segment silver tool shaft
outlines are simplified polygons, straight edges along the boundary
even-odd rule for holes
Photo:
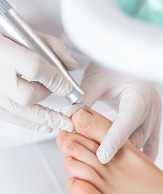
[[[61,73],[65,76],[72,86],[72,90],[68,95],[67,93],[66,97],[71,104],[78,103],[82,103],[82,98],[84,94],[84,92],[75,81],[66,69],[62,63],[56,55],[43,41],[29,26],[22,18],[13,8],[6,0],[0,0],[0,33],[4,35],[5,37],[9,38],[18,43],[36,52],[46,59],[47,61],[55,67],[59,69]]]

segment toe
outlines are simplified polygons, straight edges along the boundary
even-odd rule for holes
[[[73,122],[75,126],[76,131],[82,135],[95,141],[100,144],[107,133],[109,128],[110,128],[111,124],[112,124],[110,120],[109,120],[103,116],[92,110],[89,111],[89,112],[83,109],[81,109],[77,111],[72,117]]]
[[[56,142],[57,140],[57,144],[64,152],[63,148],[70,144],[74,142],[75,144],[75,142],[82,146],[86,148],[93,153],[96,153],[97,149],[98,149],[99,145],[93,141],[79,134],[75,133],[71,133],[64,131],[63,132],[59,132],[61,133],[57,136]]]
[[[67,171],[68,171],[70,175],[79,179],[82,179],[88,182],[94,186],[97,189],[101,191],[106,185],[105,186],[105,181],[97,174],[95,170],[88,165],[76,160],[71,157],[67,157],[65,161],[65,167]]]
[[[62,149],[64,153],[66,156],[70,156],[76,159],[77,160],[82,162],[90,166],[102,177],[104,177],[101,175],[105,167],[101,164],[97,158],[96,154],[94,153],[93,153],[85,147],[83,146],[71,139],[72,140],[65,141],[62,146]],[[89,139],[87,143],[88,145],[89,143]]]
[[[88,182],[77,179],[71,178],[73,179],[69,179],[68,184],[68,189],[71,194],[78,194],[76,193],[81,194],[103,194],[101,193],[93,186],[89,183]]]

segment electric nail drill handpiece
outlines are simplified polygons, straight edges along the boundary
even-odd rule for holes
[[[82,103],[84,92],[75,81],[71,76],[57,56],[55,54],[39,37],[25,22],[21,17],[6,0],[0,0],[0,33],[6,37],[36,52],[46,59],[48,62],[60,70],[60,71],[67,79],[72,85],[72,90],[68,95],[67,93],[66,97],[71,104],[80,103]]]

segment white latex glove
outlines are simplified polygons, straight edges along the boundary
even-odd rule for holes
[[[36,130],[47,131],[66,129],[71,131],[73,127],[72,124],[68,118],[48,108],[36,104],[41,101],[47,97],[52,93],[59,95],[64,95],[68,94],[71,90],[71,86],[69,83],[59,71],[40,56],[34,52],[24,47],[19,45],[12,41],[0,35],[0,118],[24,127],[29,128]],[[77,68],[77,63],[70,55],[62,40],[54,37],[43,35],[39,33],[41,37],[57,55],[63,63],[69,70],[73,70]]]
[[[159,137],[160,126],[161,118],[161,99],[156,89],[150,84],[143,81],[125,77],[117,73],[113,73],[108,69],[99,66],[95,64],[91,64],[87,69],[84,75],[82,83],[82,89],[86,92],[84,100],[88,106],[92,106],[97,100],[103,101],[119,113],[97,151],[97,155],[100,161],[104,164],[110,161],[116,153],[125,143],[128,139],[136,145],[138,149],[142,148],[144,153],[153,161],[155,160],[158,151]]]

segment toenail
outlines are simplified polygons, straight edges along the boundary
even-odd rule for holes
[[[83,109],[80,109],[75,117],[77,122],[78,122],[78,124],[85,128],[89,127],[95,119],[94,115],[87,111]]]

